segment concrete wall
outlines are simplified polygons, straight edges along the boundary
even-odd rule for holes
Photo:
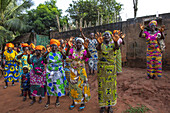
[[[122,51],[122,57],[123,65],[126,66],[133,67],[146,68],[146,40],[141,38],[139,38],[139,33],[140,31],[139,24],[143,24],[145,22],[143,21],[148,19],[148,20],[156,18],[155,15],[151,15],[151,16],[140,17],[136,19],[128,19],[127,21],[115,23],[107,24],[105,25],[92,27],[88,28],[84,28],[83,31],[86,37],[89,37],[89,34],[92,32],[96,33],[97,32],[103,32],[107,30],[114,31],[112,30],[118,29],[122,31],[122,32],[126,34],[125,41],[125,45],[122,45],[121,49]],[[163,69],[170,69],[170,51],[167,50],[170,49],[170,40],[168,40],[168,37],[170,37],[170,31],[169,26],[170,28],[170,13],[165,13],[167,14],[162,14],[158,16],[162,18],[162,19],[161,23],[165,25],[166,25],[166,29],[165,34],[167,34],[166,37],[165,42],[166,46],[166,50],[163,54]],[[59,33],[55,31],[51,31],[50,36],[50,38],[61,38],[65,39],[70,37],[72,36],[76,37],[80,35],[80,31],[78,30],[70,30],[72,31],[61,32]]]

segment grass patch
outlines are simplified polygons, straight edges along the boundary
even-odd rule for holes
[[[122,113],[145,113],[149,111],[152,111],[144,105],[137,104],[137,105],[141,105],[137,107],[131,107],[133,106],[129,105],[129,109],[128,109]]]

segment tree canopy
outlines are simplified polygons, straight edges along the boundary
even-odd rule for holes
[[[87,21],[85,22],[90,22],[91,20],[92,24],[95,24],[96,22],[97,19],[98,21],[98,16],[102,16],[103,20],[103,23],[108,23],[108,17],[109,19],[109,24],[111,21],[112,23],[115,18],[115,22],[122,8],[122,4],[118,3],[114,0],[80,0],[76,1],[72,1],[72,5],[71,3],[69,7],[67,10],[67,11],[70,15],[71,19],[72,19],[75,21],[73,22],[78,21],[81,19],[79,18],[84,18],[82,19]],[[99,15],[97,14],[100,13]]]

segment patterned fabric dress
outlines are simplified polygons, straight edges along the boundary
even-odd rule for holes
[[[60,52],[55,52],[57,53],[50,52],[47,57],[47,67],[46,71],[47,75],[46,73],[47,85],[47,95],[50,96],[64,96],[65,94],[65,87],[67,83],[67,81],[65,75],[65,74],[62,63],[62,56]]]
[[[121,51],[120,47],[117,51],[116,60],[116,69],[117,73],[121,73],[122,71],[122,59],[121,55]]]
[[[74,100],[75,104],[81,104],[85,102],[88,102],[90,100],[91,96],[88,82],[87,77],[86,71],[85,69],[85,65],[84,61],[86,61],[89,59],[85,56],[87,55],[87,51],[83,49],[82,48],[81,52],[77,52],[76,50],[72,48],[69,53],[69,58],[73,60],[72,61],[70,69],[70,81],[69,85],[70,91],[70,98]]]
[[[22,67],[27,66],[28,66],[29,70],[33,69],[32,68],[32,65],[28,64],[27,60],[28,56],[29,55],[24,55],[19,59],[16,57],[22,54],[24,52],[22,52],[20,53],[19,54],[15,56],[15,60],[20,63],[19,66],[18,75],[19,73],[19,81],[21,84],[21,75],[23,74],[23,70]],[[32,56],[33,55],[30,55],[30,59]],[[20,86],[21,91],[22,89],[22,87]]]
[[[157,39],[157,34],[161,32],[159,31],[152,35],[147,31],[144,31],[146,37],[147,43],[147,74],[151,76],[151,78],[154,74],[157,77],[161,77],[162,75],[162,55]]]
[[[21,80],[23,91],[29,91],[30,89],[30,77],[29,73],[23,73],[21,77]]]
[[[107,44],[109,45],[103,44],[101,46],[101,51],[98,51],[98,58],[99,56],[98,67],[98,98],[100,107],[111,106],[112,106],[116,105],[117,101],[117,83],[116,66],[116,52],[118,51],[114,51],[114,48],[115,46],[113,42],[111,43]]]
[[[18,67],[15,61],[14,62],[15,57],[17,54],[17,52],[13,50],[10,52],[7,50],[4,52],[4,56],[6,57],[5,68],[4,67],[5,71],[4,80],[6,82],[18,82],[19,81],[18,68]]]
[[[32,96],[45,97],[45,89],[46,75],[44,67],[45,68],[44,58],[42,57],[39,58],[39,60],[35,54],[32,58],[31,56],[30,62],[31,61],[33,68],[30,72],[30,82],[31,88],[30,86]]]
[[[91,39],[93,40],[89,39],[89,43],[88,48],[91,55],[91,58],[89,58],[88,63],[90,69],[93,70],[97,70],[98,54],[97,53],[96,47],[98,43],[96,39]]]

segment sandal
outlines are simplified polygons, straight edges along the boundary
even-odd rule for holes
[[[30,106],[34,104],[36,101],[33,100],[30,104]]]
[[[85,105],[81,106],[80,106],[78,110],[79,111],[80,111],[84,110],[85,106]]]
[[[101,113],[105,113],[105,107],[101,107],[100,112]]]
[[[69,108],[71,110],[75,108],[75,105],[72,104]]]
[[[60,106],[60,103],[58,102],[56,102],[55,106],[58,107]]]
[[[4,90],[5,89],[9,86],[4,86]]]
[[[45,109],[48,109],[50,104],[48,102],[45,106]]]
[[[26,97],[25,98],[24,96],[23,101],[26,101]]]

